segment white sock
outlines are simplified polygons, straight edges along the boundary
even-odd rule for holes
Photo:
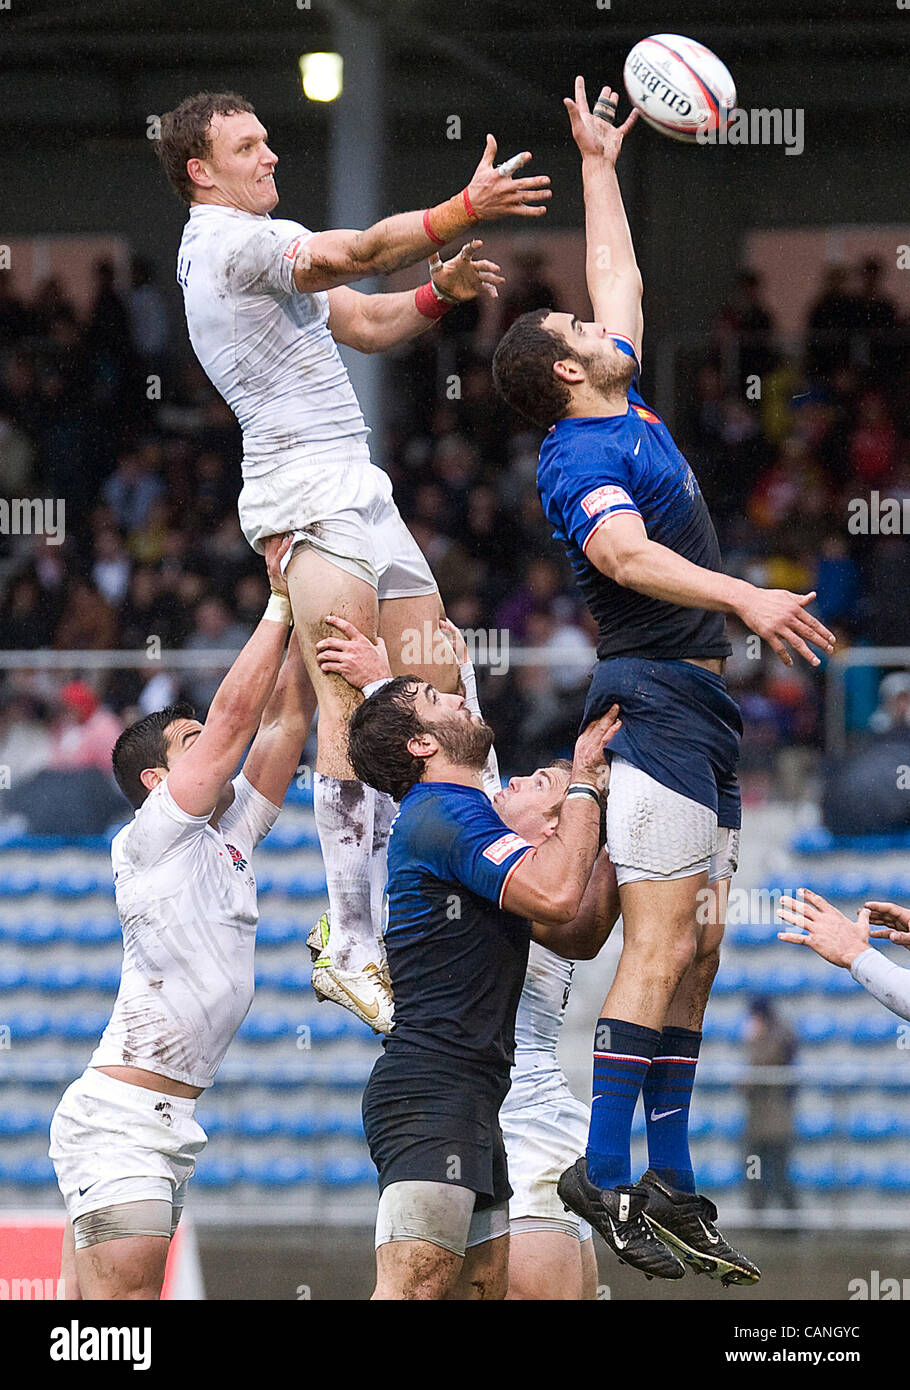
[[[371,897],[371,908],[374,931],[384,958],[383,938],[387,921],[386,912],[386,895],[388,871],[387,862],[387,851],[389,832],[391,824],[399,809],[398,804],[389,795],[377,791],[375,795],[372,848],[369,870]]]
[[[378,793],[355,779],[340,780],[317,773],[314,778],[314,812],[325,868],[330,909],[330,929],[329,952],[334,966],[347,971],[359,970],[371,962],[378,964],[380,959],[371,907],[371,866],[375,801]]]

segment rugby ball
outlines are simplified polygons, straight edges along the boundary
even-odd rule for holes
[[[725,129],[732,118],[736,104],[736,90],[730,71],[711,51],[691,39],[675,34],[657,34],[639,41],[627,56],[623,72],[624,84],[630,100],[645,121],[663,134],[680,141],[695,142],[702,131],[705,135]]]

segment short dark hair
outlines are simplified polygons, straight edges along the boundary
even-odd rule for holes
[[[114,746],[112,757],[114,775],[121,790],[134,809],[139,809],[150,793],[141,780],[141,773],[148,768],[168,767],[165,729],[178,719],[192,719],[196,717],[194,708],[188,702],[182,701],[147,715],[121,732]]]
[[[173,110],[164,114],[161,121],[161,135],[156,144],[156,152],[173,189],[185,203],[192,204],[195,186],[187,173],[187,161],[192,158],[206,159],[211,155],[211,122],[214,115],[226,116],[243,112],[254,113],[254,108],[248,100],[236,93],[211,93],[203,92],[185,99]]]
[[[349,723],[349,758],[356,777],[361,781],[389,795],[397,802],[422,779],[426,761],[410,753],[407,746],[409,740],[427,731],[416,710],[415,701],[421,682],[416,676],[398,676],[366,700],[354,712]]]
[[[553,366],[557,361],[568,358],[581,360],[573,348],[560,335],[542,326],[551,309],[540,308],[520,316],[511,326],[496,348],[492,365],[494,383],[498,392],[513,409],[542,429],[548,429],[566,414],[571,400],[569,388],[554,375]]]

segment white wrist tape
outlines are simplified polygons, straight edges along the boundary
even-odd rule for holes
[[[292,623],[292,612],[289,597],[273,590],[263,615],[263,619],[279,622],[289,627]]]

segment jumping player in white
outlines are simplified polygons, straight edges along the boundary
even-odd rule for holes
[[[331,924],[331,956],[318,959],[312,982],[318,994],[351,1009],[378,1031],[388,1031],[392,1000],[378,951],[375,876],[383,862],[392,809],[386,798],[355,780],[345,750],[347,720],[359,699],[344,682],[320,669],[313,652],[329,611],[348,619],[368,636],[384,636],[394,672],[400,672],[403,634],[424,631],[443,611],[430,568],[397,512],[388,476],[370,462],[367,427],[335,343],[372,354],[415,337],[457,303],[497,290],[499,266],[473,257],[482,244],[474,239],[444,263],[437,250],[483,221],[505,216],[538,217],[550,195],[547,176],[514,178],[494,165],[496,141],[489,135],[483,156],[466,188],[433,208],[391,216],[367,229],[312,232],[298,222],[270,218],[278,199],[274,175],[277,159],[249,102],[234,94],[199,94],[165,115],[157,150],[173,187],[191,209],[177,259],[190,337],[205,372],[235,413],[244,431],[243,486],[239,501],[240,524],[250,544],[260,551],[266,535],[292,533],[295,539],[285,562],[295,622],[320,709],[313,805],[326,868]],[[431,280],[415,292],[363,295],[347,287],[352,282],[413,264],[431,253]],[[425,664],[407,667],[445,692],[455,690],[457,667],[440,667],[427,652]],[[310,939],[319,946],[324,936],[317,927]]]
[[[52,1119],[50,1153],[68,1212],[61,1275],[67,1299],[158,1299],[169,1246],[181,1214],[187,1186],[207,1137],[194,1118],[195,1099],[209,1086],[252,1001],[258,909],[251,855],[277,817],[315,713],[315,696],[294,636],[285,655],[291,608],[278,566],[284,543],[275,538],[267,545],[274,590],[262,620],[225,677],[202,725],[189,706],[174,706],[147,716],[121,733],[113,753],[114,774],[136,813],[111,843],[115,893],[124,939],[123,975],[111,1018],[84,1074],[66,1090]],[[252,737],[242,771],[229,780]]]

